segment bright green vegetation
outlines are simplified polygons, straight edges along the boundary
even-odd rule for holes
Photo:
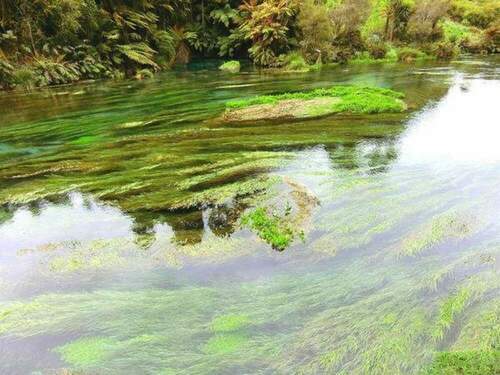
[[[461,289],[455,294],[446,299],[441,305],[439,311],[439,316],[436,328],[432,335],[437,339],[442,339],[446,331],[454,322],[457,317],[466,307],[471,298],[471,291],[465,289]]]
[[[266,95],[240,100],[230,101],[225,104],[230,112],[225,115],[227,119],[231,120],[236,115],[241,112],[231,112],[255,106],[255,109],[262,105],[262,118],[266,118],[270,113],[268,105],[276,106],[286,101],[294,101],[289,110],[283,109],[282,116],[309,117],[316,117],[334,113],[347,112],[357,114],[365,114],[391,112],[403,112],[406,108],[405,103],[401,100],[405,94],[388,89],[372,87],[352,86],[335,86],[327,89],[317,89],[305,92],[297,92],[272,95]],[[336,100],[330,100],[322,101],[317,99],[325,99],[332,98]],[[295,113],[299,109],[302,108],[301,113]],[[243,115],[241,119],[245,120],[247,116]]]
[[[472,350],[468,351],[446,352],[438,353],[431,366],[427,372],[424,373],[431,375],[457,375],[461,374],[468,375],[492,375],[500,373],[500,351],[481,351]]]
[[[241,66],[239,61],[233,61],[228,61],[223,64],[219,67],[219,70],[226,71],[232,73],[236,73],[240,71]]]
[[[371,87],[351,86],[335,86],[327,89],[317,89],[307,92],[299,92],[260,96],[242,100],[230,101],[226,103],[227,108],[234,109],[244,108],[249,106],[263,104],[275,104],[280,101],[297,99],[304,100],[309,100],[320,97],[334,97],[342,99],[342,103],[339,108],[352,108],[350,111],[362,113],[370,113],[380,107],[386,106],[390,108],[394,108],[394,111],[401,111],[403,108],[401,102],[396,100],[404,97],[403,93],[398,92],[388,89]],[[385,100],[384,104],[381,103]]]
[[[156,72],[187,63],[194,57],[205,58],[250,59],[258,66],[277,68],[290,72],[304,72],[317,69],[323,63],[340,63],[368,55],[375,59],[390,58],[393,47],[411,47],[443,59],[451,59],[450,51],[460,50],[481,53],[493,53],[498,50],[498,1],[492,0],[418,0],[414,1],[398,0],[299,0],[262,0],[250,2],[239,0],[172,0],[167,5],[154,0],[131,1],[65,0],[5,0],[0,9],[0,88],[24,87],[29,90],[37,86],[65,84],[81,80],[129,77],[140,79],[150,78]]]
[[[238,314],[220,315],[214,319],[211,324],[211,329],[214,333],[214,337],[213,335],[204,346],[204,352],[211,354],[221,354],[230,353],[239,349],[250,340],[245,330],[248,326],[250,322],[248,315]]]
[[[244,327],[248,325],[250,321],[249,320],[248,316],[244,315],[223,315],[215,318],[212,322],[211,327],[213,331],[217,333],[234,331]]]
[[[299,234],[291,225],[287,219],[291,213],[287,210],[282,216],[274,211],[270,212],[266,208],[260,207],[246,214],[242,217],[242,225],[256,232],[258,236],[277,250],[283,250],[288,247]]]
[[[111,339],[103,337],[89,337],[87,338],[82,338],[59,347],[55,350],[61,354],[61,358],[66,362],[77,367],[86,367],[98,364],[101,361],[105,358],[109,350],[113,348],[116,343]]]
[[[476,223],[474,218],[466,215],[461,216],[456,214],[449,214],[436,217],[429,223],[424,224],[422,227],[407,236],[400,245],[401,246],[400,253],[404,255],[412,256],[417,255],[439,244],[450,240],[463,238],[470,236],[474,233]]]
[[[243,335],[230,333],[231,334],[225,334],[217,335],[213,337],[206,343],[204,347],[204,351],[209,354],[223,354],[230,353],[239,349],[248,339],[247,337]]]

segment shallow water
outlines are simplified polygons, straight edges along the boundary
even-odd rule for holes
[[[308,74],[271,74],[247,70],[237,75],[222,74],[212,66],[169,72],[149,81],[83,84],[29,93],[0,93],[0,370],[1,374],[58,373],[67,370],[85,374],[326,373],[418,373],[427,369],[438,352],[473,351],[498,353],[500,345],[500,184],[499,111],[500,83],[499,58],[467,58],[447,64],[379,65],[338,67]],[[403,114],[354,116],[342,115],[294,123],[224,124],[218,119],[227,100],[261,94],[323,87],[337,83],[369,84],[405,92],[409,111]],[[306,237],[279,253],[240,225],[241,214],[259,206],[279,208],[290,203]],[[297,188],[320,203],[306,205],[298,199]]]

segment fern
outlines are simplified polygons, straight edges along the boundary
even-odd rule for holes
[[[144,42],[140,43],[126,44],[117,46],[118,51],[122,54],[127,58],[141,65],[151,66],[156,69],[160,68],[153,59],[156,51],[154,50]]]

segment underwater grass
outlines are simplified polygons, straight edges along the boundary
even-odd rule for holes
[[[213,331],[218,333],[235,331],[247,326],[250,322],[248,315],[238,314],[229,314],[225,315],[219,316],[214,319],[211,324],[211,328]]]
[[[246,99],[230,101],[226,103],[226,108],[231,109],[240,109],[256,105],[269,104],[275,104],[281,101],[286,100],[298,99],[303,100],[310,100],[323,97],[329,97],[340,98],[341,100],[332,104],[330,108],[330,113],[341,112],[347,112],[363,114],[387,112],[402,112],[406,107],[404,103],[401,99],[405,97],[403,93],[384,88],[361,86],[335,86],[327,89],[323,88],[305,92],[298,92],[273,95],[264,95]],[[322,108],[317,110],[324,114],[326,109]]]
[[[453,323],[458,315],[464,310],[472,295],[471,291],[467,289],[461,289],[455,294],[447,298],[441,305],[439,311],[439,315],[436,327],[433,333],[433,337],[436,339],[442,339],[446,331]]]
[[[62,359],[66,362],[76,367],[87,367],[92,365],[96,365],[104,359],[109,354],[108,351],[115,346],[116,342],[110,338],[102,337],[89,337],[85,338],[82,338],[59,347],[54,350],[60,354]]]

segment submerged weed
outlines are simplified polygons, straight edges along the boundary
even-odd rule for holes
[[[55,349],[56,352],[60,353],[63,360],[68,363],[76,367],[86,367],[96,365],[106,357],[109,351],[117,343],[113,340],[105,337],[86,337],[66,344]]]
[[[239,315],[228,314],[230,315],[224,315],[216,317],[212,322],[211,327],[213,331],[218,333],[235,331],[242,328],[246,327],[250,322],[250,321],[247,315],[237,314]]]
[[[438,340],[442,339],[446,331],[452,325],[455,320],[456,316],[460,314],[464,310],[472,295],[470,290],[466,289],[461,289],[455,294],[451,296],[442,303],[439,310],[439,316],[438,320],[437,325],[433,333],[433,337]]]
[[[235,333],[225,333],[223,334],[219,334],[213,337],[206,343],[204,347],[204,351],[209,354],[223,354],[232,352],[237,350],[244,344],[248,341],[248,337],[246,335]]]
[[[459,240],[473,234],[475,228],[470,219],[455,215],[443,215],[435,218],[429,223],[423,225],[404,239],[401,244],[400,255],[415,256],[439,244],[449,240]]]

